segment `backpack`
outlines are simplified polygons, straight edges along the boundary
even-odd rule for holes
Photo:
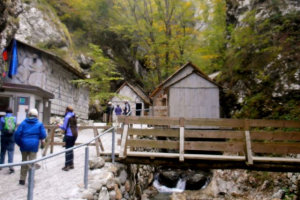
[[[72,134],[76,139],[78,135],[77,124],[77,120],[75,115],[71,117],[70,117],[68,121],[68,125],[66,126],[69,126],[71,130]]]
[[[4,135],[13,135],[14,132],[16,127],[15,119],[12,115],[11,117],[4,117],[4,121],[3,130],[2,128]]]

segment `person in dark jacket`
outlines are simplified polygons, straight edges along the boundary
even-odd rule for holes
[[[114,107],[111,102],[108,102],[107,109],[106,107],[106,112],[107,116],[106,114],[107,117],[106,122],[107,124],[111,124],[112,122],[112,116],[114,109]]]
[[[5,161],[5,156],[7,150],[8,156],[8,163],[13,163],[14,149],[15,143],[14,139],[14,135],[16,123],[16,117],[12,115],[12,110],[13,109],[9,108],[6,110],[6,114],[5,116],[1,118],[0,124],[1,130],[1,151],[0,164],[3,164]],[[12,120],[11,122],[12,130],[10,131],[5,127],[9,125],[4,125],[10,120],[9,118],[13,119]],[[9,174],[14,173],[14,171],[13,167],[10,167],[9,170]]]
[[[127,101],[125,102],[124,113],[122,114],[126,115],[130,115],[131,114],[131,110],[130,105]]]
[[[115,113],[117,116],[122,114],[122,110],[120,106],[118,104],[117,107],[115,109]]]
[[[58,127],[65,131],[65,148],[67,149],[73,147],[77,138],[78,133],[77,126],[76,117],[71,106],[68,106],[66,109],[63,126],[62,124]],[[74,155],[73,150],[66,152],[65,159],[65,165],[62,169],[62,170],[67,171],[70,169],[74,169],[74,162],[73,164]]]
[[[28,114],[28,118],[25,119],[20,125],[15,133],[14,137],[15,139],[16,144],[20,147],[20,150],[22,154],[22,161],[25,161],[32,160],[36,159],[40,140],[41,140],[45,139],[47,135],[44,127],[42,123],[37,119],[38,115],[38,111],[35,109],[31,109]],[[19,184],[24,186],[26,178],[28,169],[28,165],[22,165],[21,168]]]

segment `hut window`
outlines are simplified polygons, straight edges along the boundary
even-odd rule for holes
[[[162,106],[166,106],[167,104],[167,100],[164,96],[164,98],[162,98]]]
[[[141,116],[142,110],[142,103],[136,103],[136,116]]]

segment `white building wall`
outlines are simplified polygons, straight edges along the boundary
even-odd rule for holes
[[[78,88],[70,82],[73,80],[78,79],[78,77],[64,67],[59,62],[55,60],[51,57],[47,55],[29,47],[22,45],[18,45],[18,57],[19,61],[18,74],[12,79],[6,78],[5,82],[18,84],[22,84],[36,86],[42,89],[54,94],[55,98],[51,100],[51,114],[56,115],[64,115],[65,109],[68,105],[72,105],[76,114],[81,118],[86,119],[88,118],[89,99],[89,91],[85,88]]]

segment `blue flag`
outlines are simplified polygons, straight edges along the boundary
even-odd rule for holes
[[[9,77],[12,78],[12,76],[17,74],[18,62],[17,44],[16,40],[13,40],[12,53],[10,63],[8,74]]]

